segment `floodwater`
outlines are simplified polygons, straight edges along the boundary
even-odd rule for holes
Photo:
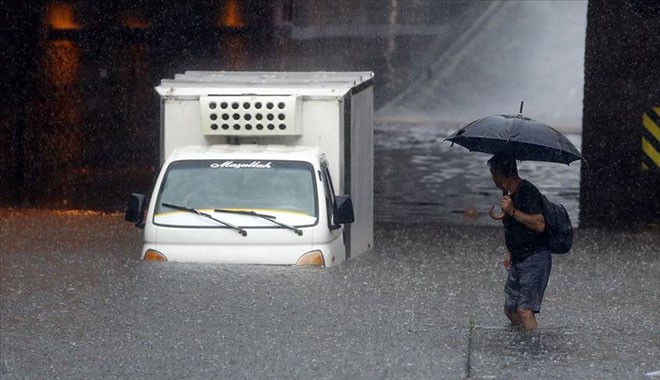
[[[503,252],[501,227],[389,223],[376,223],[375,249],[330,269],[139,262],[140,230],[122,220],[122,215],[67,211],[0,210],[0,376],[3,380],[31,378],[119,378],[170,379],[237,378],[490,379],[641,379],[660,370],[659,256],[660,235],[651,231],[636,233],[578,230],[573,251],[565,256],[553,256],[553,272],[539,318],[540,330],[530,334],[511,328],[501,312],[502,284],[506,274],[500,262]]]
[[[443,140],[461,126],[445,124],[403,124],[399,121],[390,123],[381,119],[375,128],[375,220],[380,221],[411,223],[428,223],[482,225],[496,226],[502,224],[488,217],[488,209],[493,205],[499,205],[501,191],[493,184],[486,162],[492,155],[473,152]],[[519,175],[533,183],[551,200],[565,206],[575,227],[579,224],[579,185],[581,162],[577,161],[569,165],[538,162],[518,162]],[[577,134],[567,134],[568,138],[577,148],[581,149],[581,136]]]

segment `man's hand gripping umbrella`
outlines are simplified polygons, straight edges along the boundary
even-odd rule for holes
[[[512,200],[511,199],[511,195],[509,191],[502,199],[502,212],[500,215],[496,215],[494,209],[496,206],[494,205],[489,208],[488,212],[490,217],[495,220],[502,220],[506,214],[505,209],[506,211],[506,208],[505,201],[507,205],[511,205]]]

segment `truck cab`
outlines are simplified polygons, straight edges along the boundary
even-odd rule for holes
[[[144,226],[144,242],[142,258],[148,260],[258,264],[332,266],[344,261],[346,257],[342,224],[351,223],[354,219],[352,204],[349,196],[335,196],[326,158],[316,147],[269,145],[215,145],[211,146],[188,146],[177,148],[167,160],[155,186],[145,219],[133,219]],[[134,214],[139,216],[142,211],[135,208]]]

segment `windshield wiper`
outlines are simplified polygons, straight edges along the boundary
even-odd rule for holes
[[[241,227],[237,226],[231,224],[215,218],[213,216],[193,208],[166,203],[162,203],[162,207],[163,206],[179,210],[188,212],[193,213],[212,220],[217,222],[225,226],[236,230],[243,236],[247,236],[247,231]]]
[[[282,227],[284,227],[291,230],[302,237],[303,231],[298,228],[294,226],[277,221],[275,216],[264,214],[258,213],[254,211],[229,210],[227,209],[215,209],[214,212],[225,213],[237,214],[246,215],[250,215],[264,219]]]

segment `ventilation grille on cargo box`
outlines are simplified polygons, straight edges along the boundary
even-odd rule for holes
[[[300,102],[297,96],[201,96],[200,100],[201,114],[201,125],[203,133],[207,135],[254,136],[301,135],[301,129],[298,122],[300,109]]]

